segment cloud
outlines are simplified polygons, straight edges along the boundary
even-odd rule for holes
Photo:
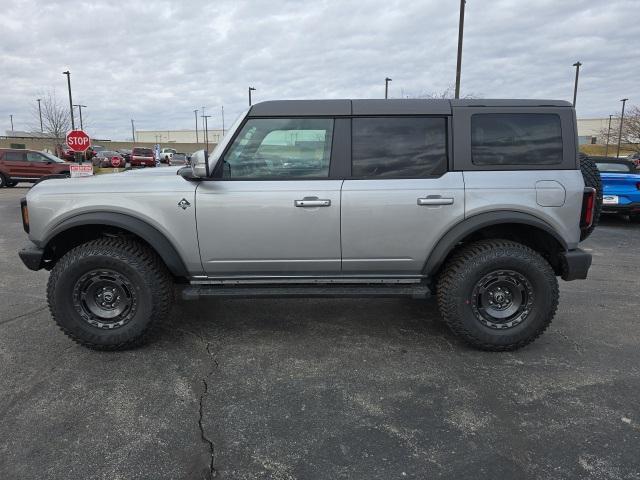
[[[0,9],[0,123],[12,113],[17,130],[35,126],[32,110],[39,92],[55,88],[61,98],[66,97],[66,81],[61,71],[71,69],[74,102],[88,105],[83,111],[95,137],[122,139],[130,137],[130,119],[135,119],[137,129],[193,128],[193,109],[207,106],[212,128],[220,127],[220,106],[224,104],[227,124],[247,106],[247,87],[255,86],[254,101],[287,98],[378,98],[384,95],[384,77],[391,76],[390,95],[396,97],[444,90],[455,81],[458,2],[437,0],[421,2],[348,0],[286,1],[102,1],[15,1]],[[568,0],[564,1],[468,0],[463,53],[462,91],[493,98],[535,98],[572,99],[575,60],[582,62],[578,100],[578,117],[603,116],[619,111],[619,98],[629,97],[632,103],[640,103],[640,60],[636,52],[640,35],[640,10],[635,0]]]

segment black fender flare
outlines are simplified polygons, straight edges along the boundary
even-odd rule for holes
[[[565,240],[557,233],[553,227],[543,220],[531,214],[515,211],[505,211],[507,210],[482,213],[467,218],[455,225],[444,234],[436,244],[429,255],[423,269],[423,274],[429,276],[438,271],[448,256],[458,243],[471,234],[486,227],[504,224],[521,224],[531,226],[544,231],[554,238],[565,251],[569,249]]]
[[[161,258],[172,274],[177,277],[190,277],[187,269],[176,249],[163,233],[145,221],[126,214],[111,212],[88,212],[66,219],[54,227],[47,235],[45,239],[35,244],[43,249],[56,236],[72,228],[91,225],[116,227],[132,233],[141,238],[151,246]]]

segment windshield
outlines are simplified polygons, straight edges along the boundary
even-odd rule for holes
[[[600,172],[611,173],[632,173],[633,169],[631,165],[624,163],[614,163],[596,162],[596,166]]]
[[[43,152],[39,152],[46,157],[47,157],[48,160],[58,163],[66,163],[65,161],[47,152],[41,151]]]
[[[153,156],[153,153],[151,149],[145,148],[137,148],[133,150],[132,154],[138,156]]]
[[[226,131],[226,133],[221,142],[219,142],[209,156],[209,165],[212,170],[222,153],[226,148],[230,141],[233,135],[245,118],[249,110],[243,111],[234,122],[230,129]]]
[[[98,155],[106,157],[115,156],[119,156],[119,153],[114,151],[108,151],[106,150],[98,153],[100,154]]]

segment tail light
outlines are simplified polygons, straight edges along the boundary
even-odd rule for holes
[[[20,204],[21,202],[21,207],[22,219],[23,227],[26,233],[29,233],[29,216],[26,198],[22,198]]]
[[[591,227],[593,223],[594,217],[596,197],[596,190],[591,187],[587,187],[584,189],[582,209],[580,223],[580,228],[585,230]]]

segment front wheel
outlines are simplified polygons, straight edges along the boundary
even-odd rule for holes
[[[438,305],[443,318],[452,331],[472,346],[483,350],[496,351],[505,351],[518,349],[534,341],[549,326],[556,312],[559,296],[557,279],[549,263],[539,254],[527,246],[512,241],[494,239],[479,241],[463,247],[448,261],[441,274],[437,286]]]
[[[172,279],[165,266],[156,254],[147,247],[132,240],[115,238],[104,238],[85,243],[71,250],[60,259],[51,272],[47,288],[47,297],[52,316],[63,332],[80,344],[97,350],[119,350],[133,347],[143,343],[156,326],[167,316],[171,306],[173,294]]]

